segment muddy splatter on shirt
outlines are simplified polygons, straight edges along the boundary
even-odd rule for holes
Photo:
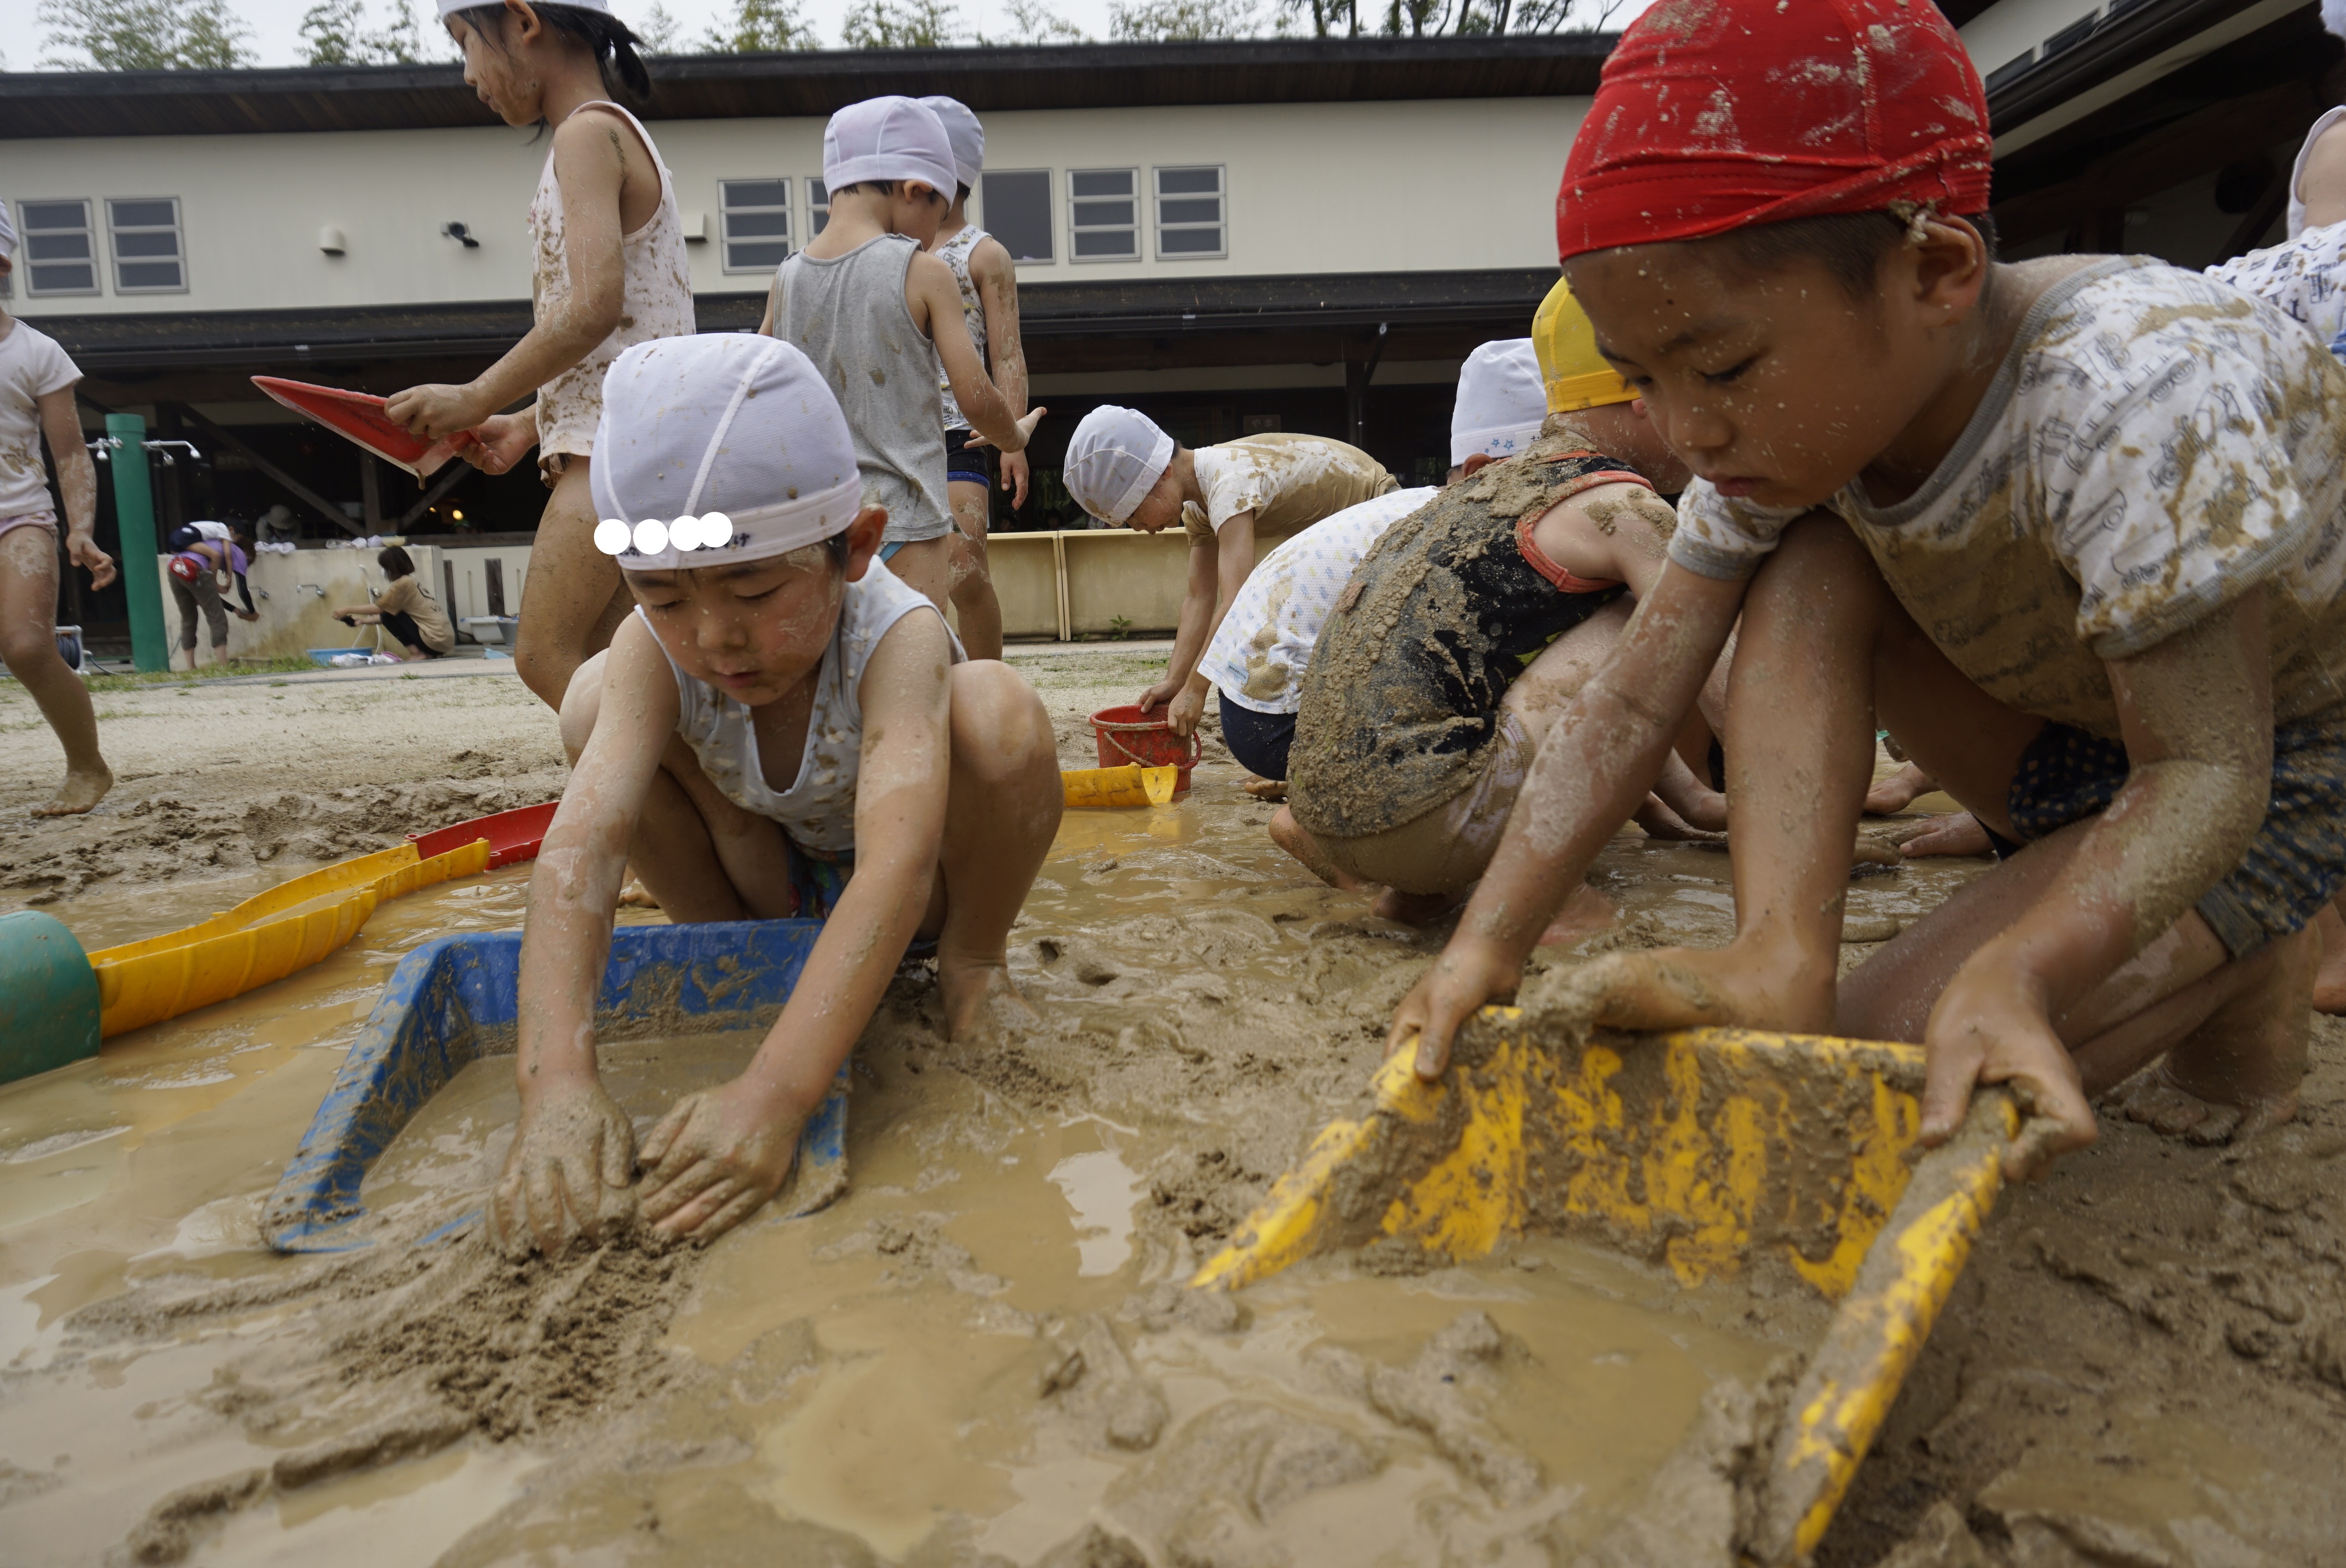
[[[1267,433],[1198,449],[1194,453],[1195,473],[1207,504],[1183,505],[1182,525],[1194,543],[1210,538],[1236,514],[1251,511],[1257,535],[1288,533],[1315,524],[1359,504],[1398,488],[1398,481],[1361,449],[1331,439],[1290,433]]]
[[[2338,707],[2346,667],[2346,372],[2325,347],[2276,308],[2202,276],[2147,261],[2112,258],[2055,282],[2029,311],[1993,383],[1953,449],[1912,497],[1878,507],[1854,484],[1828,503],[1868,548],[1902,605],[1951,661],[1987,694],[2018,709],[2116,739],[2119,721],[2105,662],[2133,657],[2264,586],[2277,721],[2286,722]],[[1731,580],[1753,572],[1798,512],[1728,499],[1699,480],[1682,497],[1671,559],[1705,576]]]
[[[1325,621],[1362,557],[1386,529],[1434,498],[1437,488],[1396,490],[1348,509],[1286,540],[1258,564],[1232,603],[1198,670],[1238,706],[1266,714],[1294,713],[1300,705],[1303,677]]]
[[[1386,530],[1364,557],[1323,628],[1304,686],[1290,760],[1290,809],[1313,834],[1351,840],[1400,827],[1450,801],[1480,777],[1500,742],[1500,705],[1514,681],[1544,648],[1624,591],[1618,583],[1563,590],[1525,547],[1530,526],[1556,504],[1602,484],[1644,482],[1622,461],[1586,452],[1576,432],[1539,439],[1523,456],[1487,466]]]
[[[634,127],[660,178],[660,199],[654,213],[640,228],[622,237],[623,295],[619,325],[576,364],[555,376],[539,390],[537,403],[541,459],[590,454],[600,415],[603,382],[609,367],[627,347],[657,338],[692,335],[696,330],[693,295],[671,177],[644,126],[619,105],[600,101],[586,106],[617,112]],[[572,288],[566,243],[566,221],[553,150],[549,151],[527,218],[534,244],[533,316],[541,322],[566,303]]]
[[[788,788],[776,789],[760,753],[751,708],[713,686],[693,677],[668,657],[680,697],[677,732],[693,750],[705,774],[722,794],[747,811],[777,821],[798,847],[836,859],[854,851],[855,806],[864,729],[860,688],[868,662],[889,632],[907,615],[935,609],[925,596],[906,585],[875,558],[861,579],[844,584],[840,616],[819,668],[801,758]],[[964,662],[967,655],[949,628],[950,663]]]
[[[82,374],[56,341],[19,320],[0,341],[0,519],[54,513],[55,507],[41,455],[40,417],[36,399],[75,385]]]

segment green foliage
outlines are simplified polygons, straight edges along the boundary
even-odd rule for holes
[[[976,42],[982,46],[1013,45],[1044,45],[1090,41],[1081,28],[1048,6],[1043,0],[1006,0],[1011,29],[1005,36],[977,36]]]
[[[376,30],[367,29],[364,0],[319,0],[304,15],[299,29],[304,50],[304,64],[314,66],[419,63],[424,56],[414,14],[403,0],[393,0],[391,18]]]
[[[946,48],[963,41],[964,32],[956,6],[940,0],[860,0],[848,10],[841,32],[844,46],[862,48]]]
[[[732,52],[742,53],[818,49],[822,46],[815,28],[804,17],[796,0],[739,0],[731,21],[718,24],[703,40],[703,47],[709,52]]]
[[[680,25],[665,5],[657,1],[632,25],[641,42],[643,54],[653,56],[671,55],[681,52],[678,47]]]
[[[1459,36],[1520,35],[1602,31],[1620,9],[1625,0],[1388,0],[1382,30],[1388,35],[1438,36],[1445,32]],[[1281,0],[1291,7],[1321,0]],[[1352,4],[1353,0],[1323,0],[1328,4]]]
[[[1176,42],[1257,36],[1262,31],[1255,0],[1109,0],[1109,33],[1112,40],[1141,42]]]
[[[256,58],[244,43],[250,31],[222,0],[41,0],[36,15],[48,31],[46,66],[63,69],[137,70],[234,68],[252,65]]]
[[[1131,634],[1132,621],[1127,617],[1121,615],[1112,616],[1110,622],[1110,636],[1117,640],[1124,640],[1129,637]]]

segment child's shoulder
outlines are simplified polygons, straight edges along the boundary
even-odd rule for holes
[[[2211,375],[2229,368],[2259,380],[2283,365],[2310,362],[2309,354],[2321,350],[2300,325],[2262,300],[2203,274],[2142,259],[2115,258],[2071,273],[2050,285],[2035,301],[2022,330],[2021,391],[2141,392],[2169,384],[2190,364]]]

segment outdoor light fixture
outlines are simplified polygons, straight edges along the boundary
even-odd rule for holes
[[[344,256],[347,248],[345,235],[342,229],[329,225],[321,228],[318,234],[318,247],[323,254],[334,257]]]
[[[467,226],[464,221],[451,220],[444,225],[441,231],[444,236],[456,239],[464,248],[468,249],[479,248],[480,242],[471,236]]]

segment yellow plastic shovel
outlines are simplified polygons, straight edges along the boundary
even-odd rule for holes
[[[1171,766],[1146,768],[1135,764],[1112,768],[1063,770],[1062,775],[1066,807],[1138,807],[1168,804],[1174,797],[1179,769]]]
[[[1800,1562],[1816,1546],[1952,1289],[2001,1186],[2001,1155],[2019,1119],[2004,1092],[1981,1094],[1961,1135],[1927,1155],[1917,1147],[1923,1055],[1918,1046],[1716,1028],[1642,1038],[1584,1031],[1511,1007],[1489,1007],[1461,1033],[1447,1078],[1425,1084],[1402,1054],[1380,1069],[1367,1115],[1331,1124],[1192,1286],[1239,1288],[1321,1251],[1402,1236],[1454,1259],[1473,1258],[1525,1229],[1576,1237],[1668,1266],[1685,1285],[1744,1275],[1812,1290],[1841,1306],[1810,1359],[1775,1443],[1760,1514],[1744,1547],[1765,1568]]]

